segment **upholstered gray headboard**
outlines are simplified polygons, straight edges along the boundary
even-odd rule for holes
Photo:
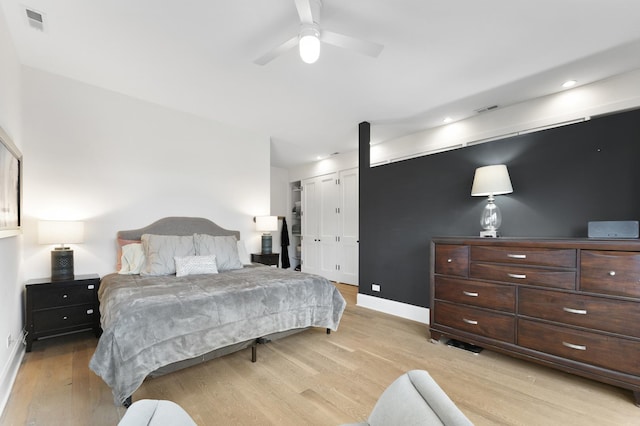
[[[196,233],[217,236],[235,236],[239,241],[240,237],[239,231],[228,230],[221,227],[208,219],[195,217],[166,217],[155,222],[145,227],[138,229],[118,231],[117,238],[121,240],[140,240],[143,234],[169,235],[188,236]]]

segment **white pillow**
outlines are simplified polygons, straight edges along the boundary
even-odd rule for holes
[[[118,273],[127,275],[132,274],[140,274],[141,271],[145,264],[145,256],[141,243],[133,243],[122,246],[121,268]]]
[[[195,250],[193,236],[174,236],[147,234],[143,234],[141,238],[146,261],[146,265],[141,271],[141,275],[145,276],[168,275],[176,273],[174,257],[182,257],[196,255]]]
[[[236,269],[242,269],[243,265],[239,258],[237,240],[235,236],[213,236],[205,234],[194,234],[194,243],[196,252],[195,254],[199,256],[207,256],[212,255],[216,256],[217,267],[220,272]]]
[[[176,276],[181,277],[189,275],[206,274],[217,274],[218,272],[215,256],[188,256],[186,257],[175,257]]]
[[[251,260],[246,248],[245,242],[242,240],[237,241],[237,246],[239,259],[243,265],[251,265]]]

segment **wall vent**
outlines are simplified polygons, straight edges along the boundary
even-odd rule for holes
[[[498,105],[492,105],[490,106],[489,106],[481,108],[475,110],[476,113],[481,113],[493,110],[498,108]]]
[[[44,31],[44,23],[43,14],[35,10],[26,8],[25,8],[28,23],[30,27],[40,31]]]

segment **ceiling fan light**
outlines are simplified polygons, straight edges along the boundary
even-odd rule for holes
[[[317,34],[306,34],[301,36],[299,42],[299,51],[301,59],[306,63],[310,64],[314,63],[318,60],[320,53],[320,41]]]

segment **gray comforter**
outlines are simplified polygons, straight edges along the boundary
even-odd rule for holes
[[[202,355],[213,350],[278,332],[312,326],[337,330],[346,302],[334,285],[324,278],[314,275],[268,267],[250,267],[211,275],[196,275],[179,278],[172,276],[107,275],[102,279],[99,291],[101,318],[103,332],[89,366],[97,374],[111,387],[116,403],[121,403],[139,387],[148,374],[165,365]]]

